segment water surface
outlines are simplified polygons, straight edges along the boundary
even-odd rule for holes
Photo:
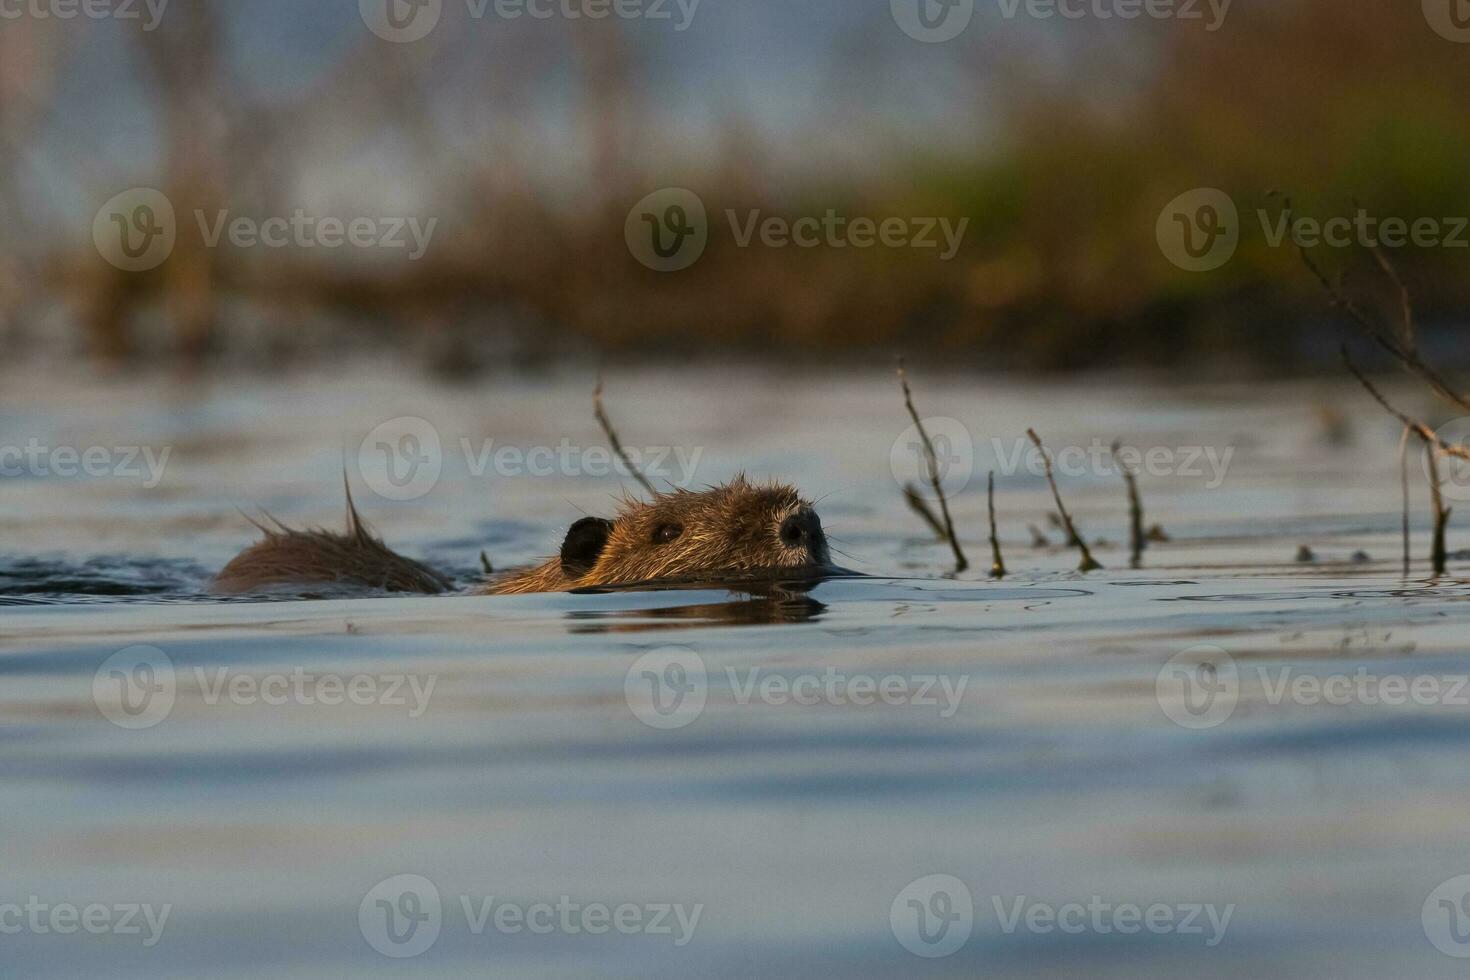
[[[7,973],[19,976],[1175,976],[1458,976],[1463,968],[1430,940],[1457,948],[1461,893],[1440,885],[1469,870],[1470,720],[1452,688],[1470,673],[1470,560],[1458,559],[1445,579],[1399,568],[1397,431],[1350,385],[1152,387],[1125,379],[1047,385],[920,377],[919,406],[968,430],[976,476],[951,501],[975,568],[961,576],[903,503],[890,459],[907,423],[891,375],[610,373],[608,406],[630,446],[683,448],[698,485],[747,472],[792,480],[814,498],[850,576],[777,597],[707,589],[512,597],[343,597],[314,601],[215,601],[202,595],[208,576],[255,535],[237,508],[299,524],[340,524],[344,461],[362,511],[396,548],[472,581],[484,552],[500,568],[556,551],[559,531],[584,513],[607,513],[630,480],[579,473],[474,472],[483,447],[600,447],[582,373],[451,388],[365,365],[335,373],[224,383],[15,374],[0,389],[9,444],[170,450],[161,478],[24,473],[1,480],[0,643],[0,903],[170,907],[160,936],[26,928],[0,937]],[[1146,516],[1169,533],[1129,569],[1126,502],[1116,473],[1065,474],[1061,489],[1106,569],[1082,576],[1055,528],[1044,481],[1005,467],[1029,425],[1054,446],[1232,450],[1225,473],[1143,475]],[[431,490],[405,501],[377,494],[357,450],[373,427],[401,415],[427,419],[441,440],[442,473]],[[477,928],[479,910],[562,902],[701,909],[688,933]],[[1056,909],[1078,904],[1232,908],[1224,933],[1006,925],[1016,904]],[[902,945],[905,888],[933,874],[958,878],[974,902],[968,939],[946,957],[917,957]],[[1234,672],[1229,715],[1205,727],[1169,693],[1171,658],[1203,645]],[[1439,681],[1438,697],[1392,704],[1354,693],[1341,703],[1279,691],[1303,676],[1385,689],[1385,677]],[[409,958],[382,954],[433,901],[383,884],[403,874],[428,880],[439,897],[434,941]],[[989,582],[983,473],[993,468],[1009,578]],[[694,684],[687,666],[702,668],[702,708],[639,700],[640,683]],[[123,682],[169,693],[114,724]],[[1416,556],[1427,554],[1422,480],[1414,460]],[[356,704],[330,681],[363,684]]]

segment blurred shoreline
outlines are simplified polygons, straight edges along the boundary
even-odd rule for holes
[[[1006,21],[943,45],[917,45],[880,10],[820,24],[800,50],[814,59],[799,84],[764,92],[676,84],[733,23],[751,30],[770,14],[710,10],[682,34],[609,21],[441,30],[415,45],[383,42],[349,10],[336,20],[277,10],[325,42],[297,84],[261,91],[269,35],[231,6],[205,0],[173,10],[153,31],[73,29],[55,20],[17,20],[0,43],[0,162],[14,176],[0,185],[0,339],[11,357],[41,345],[115,366],[160,359],[198,369],[282,363],[362,347],[399,351],[449,374],[579,355],[675,361],[697,355],[822,364],[902,353],[917,362],[1023,371],[1066,371],[1131,366],[1276,374],[1330,370],[1343,329],[1290,239],[1272,238],[1291,194],[1293,218],[1342,219],[1362,209],[1379,221],[1433,221],[1458,241],[1470,216],[1470,105],[1447,94],[1470,75],[1463,48],[1436,35],[1418,12],[1305,0],[1237,11],[1216,31],[1183,21],[1058,24],[1045,36]],[[1445,366],[1466,356],[1453,338],[1470,307],[1463,246],[1415,236],[1391,252],[1426,330],[1444,335]],[[1312,257],[1362,302],[1394,313],[1399,299],[1377,270],[1368,240],[1312,246]],[[100,235],[150,231],[161,218],[125,196],[150,187],[175,215],[166,258],[144,269],[105,254]],[[672,230],[676,189],[708,215],[698,253],[658,272],[633,237]],[[365,247],[264,246],[262,230],[299,213],[381,233]],[[1200,195],[1227,202],[1228,254],[1190,256],[1196,231],[1215,242]],[[383,221],[422,225],[418,252],[384,247]],[[939,225],[955,233],[952,247],[919,246]],[[1166,239],[1177,219],[1189,237],[1178,255]],[[141,140],[147,155],[112,154]],[[898,237],[870,242],[892,220]]]
[[[927,375],[977,380],[1016,378],[1075,378],[1088,384],[1148,387],[1274,381],[1345,380],[1340,350],[1345,343],[1353,352],[1354,360],[1371,374],[1393,379],[1403,377],[1394,360],[1356,334],[1348,323],[1312,318],[1293,333],[1288,352],[1229,348],[1201,351],[1102,352],[1097,358],[1038,361],[1005,345],[952,348],[904,340],[831,349],[738,345],[629,345],[607,349],[595,338],[546,331],[527,325],[485,327],[483,319],[441,324],[428,331],[404,331],[385,324],[317,316],[308,323],[257,323],[216,338],[206,352],[181,357],[166,332],[141,333],[125,351],[98,358],[81,343],[12,336],[6,350],[6,373],[80,379],[129,376],[183,381],[318,375],[323,371],[372,369],[379,367],[449,385],[476,384],[503,376],[552,377],[609,375],[653,369],[679,374],[693,367],[785,374],[798,378],[820,375],[850,376],[891,371],[900,358]],[[1470,371],[1470,349],[1461,344],[1462,326],[1421,325],[1421,346],[1432,362],[1451,372]]]

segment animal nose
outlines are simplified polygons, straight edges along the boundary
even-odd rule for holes
[[[788,546],[795,547],[810,543],[821,534],[820,520],[812,509],[804,507],[787,517],[781,525],[780,534],[782,541]]]

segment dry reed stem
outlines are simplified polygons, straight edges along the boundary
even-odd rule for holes
[[[969,563],[960,545],[939,476],[937,456],[930,438],[914,406],[910,387],[902,359],[899,360],[898,371],[906,407],[919,433],[924,449],[928,481],[939,501],[945,534],[955,557],[956,573],[961,573],[968,569]]]
[[[1142,565],[1142,554],[1147,545],[1144,527],[1144,516],[1136,476],[1131,470],[1119,461],[1119,468],[1125,481],[1129,501],[1130,515],[1130,543],[1131,547],[1130,568],[1139,569]],[[1110,448],[1116,461],[1120,442],[1115,440]]]
[[[1103,566],[1094,559],[1085,541],[1077,531],[1074,523],[1063,503],[1054,477],[1051,459],[1039,437],[1034,430],[1028,428],[1027,435],[1040,452],[1045,466],[1045,474],[1052,491],[1056,505],[1070,541],[1076,544],[1082,555],[1078,571],[1085,572],[1101,569]]]
[[[1434,518],[1434,531],[1431,555],[1432,572],[1437,576],[1445,574],[1447,561],[1446,535],[1448,523],[1452,510],[1445,507],[1441,487],[1438,468],[1438,456],[1443,455],[1470,459],[1470,450],[1446,444],[1427,426],[1408,417],[1394,408],[1354,364],[1344,348],[1342,354],[1347,368],[1362,385],[1386,411],[1398,418],[1406,430],[1418,435],[1425,445]],[[1407,506],[1404,517],[1407,522]]]
[[[634,464],[626,452],[604,409],[602,398],[603,388],[603,380],[599,374],[593,397],[594,415],[609,441],[611,447],[622,460],[631,475],[652,495],[656,496],[657,492],[650,482]]]
[[[947,540],[946,530],[942,522],[919,493],[916,487],[912,484],[907,484],[904,488],[904,496],[908,505],[931,529],[940,541]]]
[[[990,471],[988,479],[988,508],[990,535],[990,541],[992,552],[992,562],[991,577],[998,579],[1004,579],[1006,571],[998,538],[995,506],[994,499],[994,471]]]
[[[1406,450],[1411,429],[1406,425],[1402,430],[1398,453],[1400,466],[1402,513],[1402,544],[1403,574],[1407,578],[1410,573],[1411,565],[1409,485]]]

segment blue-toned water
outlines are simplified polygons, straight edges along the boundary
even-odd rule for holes
[[[900,497],[905,417],[893,377],[608,371],[607,403],[626,444],[692,463],[692,483],[779,474],[813,497],[845,565],[864,573],[773,596],[694,589],[585,595],[217,601],[201,595],[207,576],[256,533],[235,507],[301,524],[338,524],[344,463],[362,511],[397,548],[471,581],[483,551],[500,568],[555,551],[559,531],[583,513],[607,513],[625,480],[601,473],[588,376],[575,373],[449,389],[365,365],[334,375],[218,383],[17,375],[0,386],[4,445],[38,445],[24,471],[0,478],[0,953],[6,975],[144,977],[533,976],[1448,977],[1463,974],[1469,861],[1470,559],[1439,580],[1399,570],[1397,431],[1351,385],[1157,388],[1126,381],[1011,386],[977,378],[915,377],[920,409],[947,422],[955,514],[975,568],[959,577]],[[1114,440],[1175,455],[1140,478],[1148,520],[1168,532],[1130,571],[1123,482],[1086,461],[1061,476],[1063,495],[1106,569],[1083,576],[1052,526],[1045,482],[1007,462],[1028,425],[1058,449]],[[439,466],[435,480],[384,482],[369,433],[403,417],[427,421],[440,447],[388,441]],[[987,581],[984,474],[993,467],[1009,578]],[[105,448],[108,473],[67,476],[67,449]],[[1427,554],[1423,479],[1412,457],[1416,559]],[[1230,459],[1218,479],[1183,458],[1207,447]],[[494,451],[552,449],[549,473]]]

